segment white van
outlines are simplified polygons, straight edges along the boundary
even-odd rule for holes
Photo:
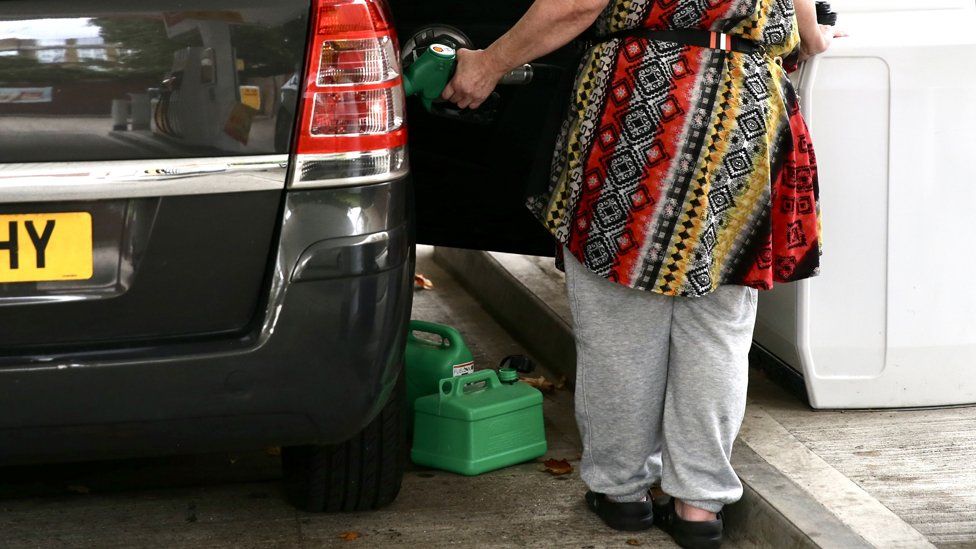
[[[849,37],[837,40],[830,52],[807,63],[796,76],[806,117],[814,135],[820,169],[824,250],[821,277],[775,290],[761,298],[755,341],[770,354],[802,374],[814,408],[878,408],[976,404],[976,287],[970,278],[976,269],[976,257],[972,252],[976,176],[971,163],[976,157],[976,0],[835,0],[834,6]]]

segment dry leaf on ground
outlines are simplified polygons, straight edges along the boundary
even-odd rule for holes
[[[280,456],[281,454],[281,448],[276,446],[272,446],[274,447],[267,447],[265,450],[266,455],[271,456]]]
[[[633,538],[626,540],[626,544],[630,546],[640,546],[643,544],[638,540]]]
[[[415,274],[415,287],[419,289],[426,290],[430,290],[434,288],[433,282],[428,278],[422,274]]]
[[[525,383],[541,391],[541,392],[549,394],[554,393],[557,388],[555,384],[547,380],[544,376],[541,376],[536,378],[530,377],[521,377],[520,380]]]
[[[361,534],[355,531],[348,531],[340,533],[338,537],[344,541],[354,541],[360,538]]]
[[[573,469],[572,465],[565,459],[560,460],[552,459],[548,459],[543,463],[546,472],[547,472],[554,476],[559,476],[572,473]]]

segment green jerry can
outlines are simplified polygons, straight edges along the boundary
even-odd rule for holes
[[[543,396],[538,390],[524,383],[502,383],[494,371],[486,370],[462,376],[441,379],[439,393],[419,398],[415,404],[415,420],[412,459],[416,464],[472,476],[527,461],[542,456],[547,450],[542,408]]]
[[[472,373],[474,369],[473,357],[459,332],[455,328],[435,323],[415,320],[410,322],[409,331],[405,353],[405,369],[408,401],[412,415],[414,402],[420,397],[437,393],[440,379]],[[431,341],[418,337],[416,333],[424,333],[439,336],[439,341]]]

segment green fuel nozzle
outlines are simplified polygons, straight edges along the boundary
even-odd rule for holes
[[[433,102],[440,97],[446,86],[452,77],[456,60],[456,52],[454,48],[441,44],[431,44],[404,72],[403,80],[405,95],[409,96],[418,95],[427,111],[431,111]]]

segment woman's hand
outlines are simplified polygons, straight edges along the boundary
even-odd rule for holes
[[[458,107],[475,109],[479,107],[492,92],[506,71],[495,62],[487,50],[477,50],[459,49],[457,53],[457,62],[455,75],[445,88],[441,96],[442,99],[455,103]]]
[[[478,108],[491,93],[499,81],[509,70],[548,54],[567,44],[591,25],[608,4],[610,0],[535,0],[517,24],[485,50],[470,50],[462,49],[457,52],[457,69],[454,77],[442,94],[442,99],[456,103],[460,108]]]
[[[847,34],[831,26],[820,25],[817,18],[815,0],[794,0],[799,33],[801,38],[800,47],[800,62],[829,50],[834,38],[847,36]]]
[[[834,38],[839,38],[848,36],[846,32],[839,30],[835,27],[826,25],[818,25],[819,35],[819,40],[801,40],[800,46],[801,50],[800,61],[804,61],[814,56],[825,52],[831,47]]]

